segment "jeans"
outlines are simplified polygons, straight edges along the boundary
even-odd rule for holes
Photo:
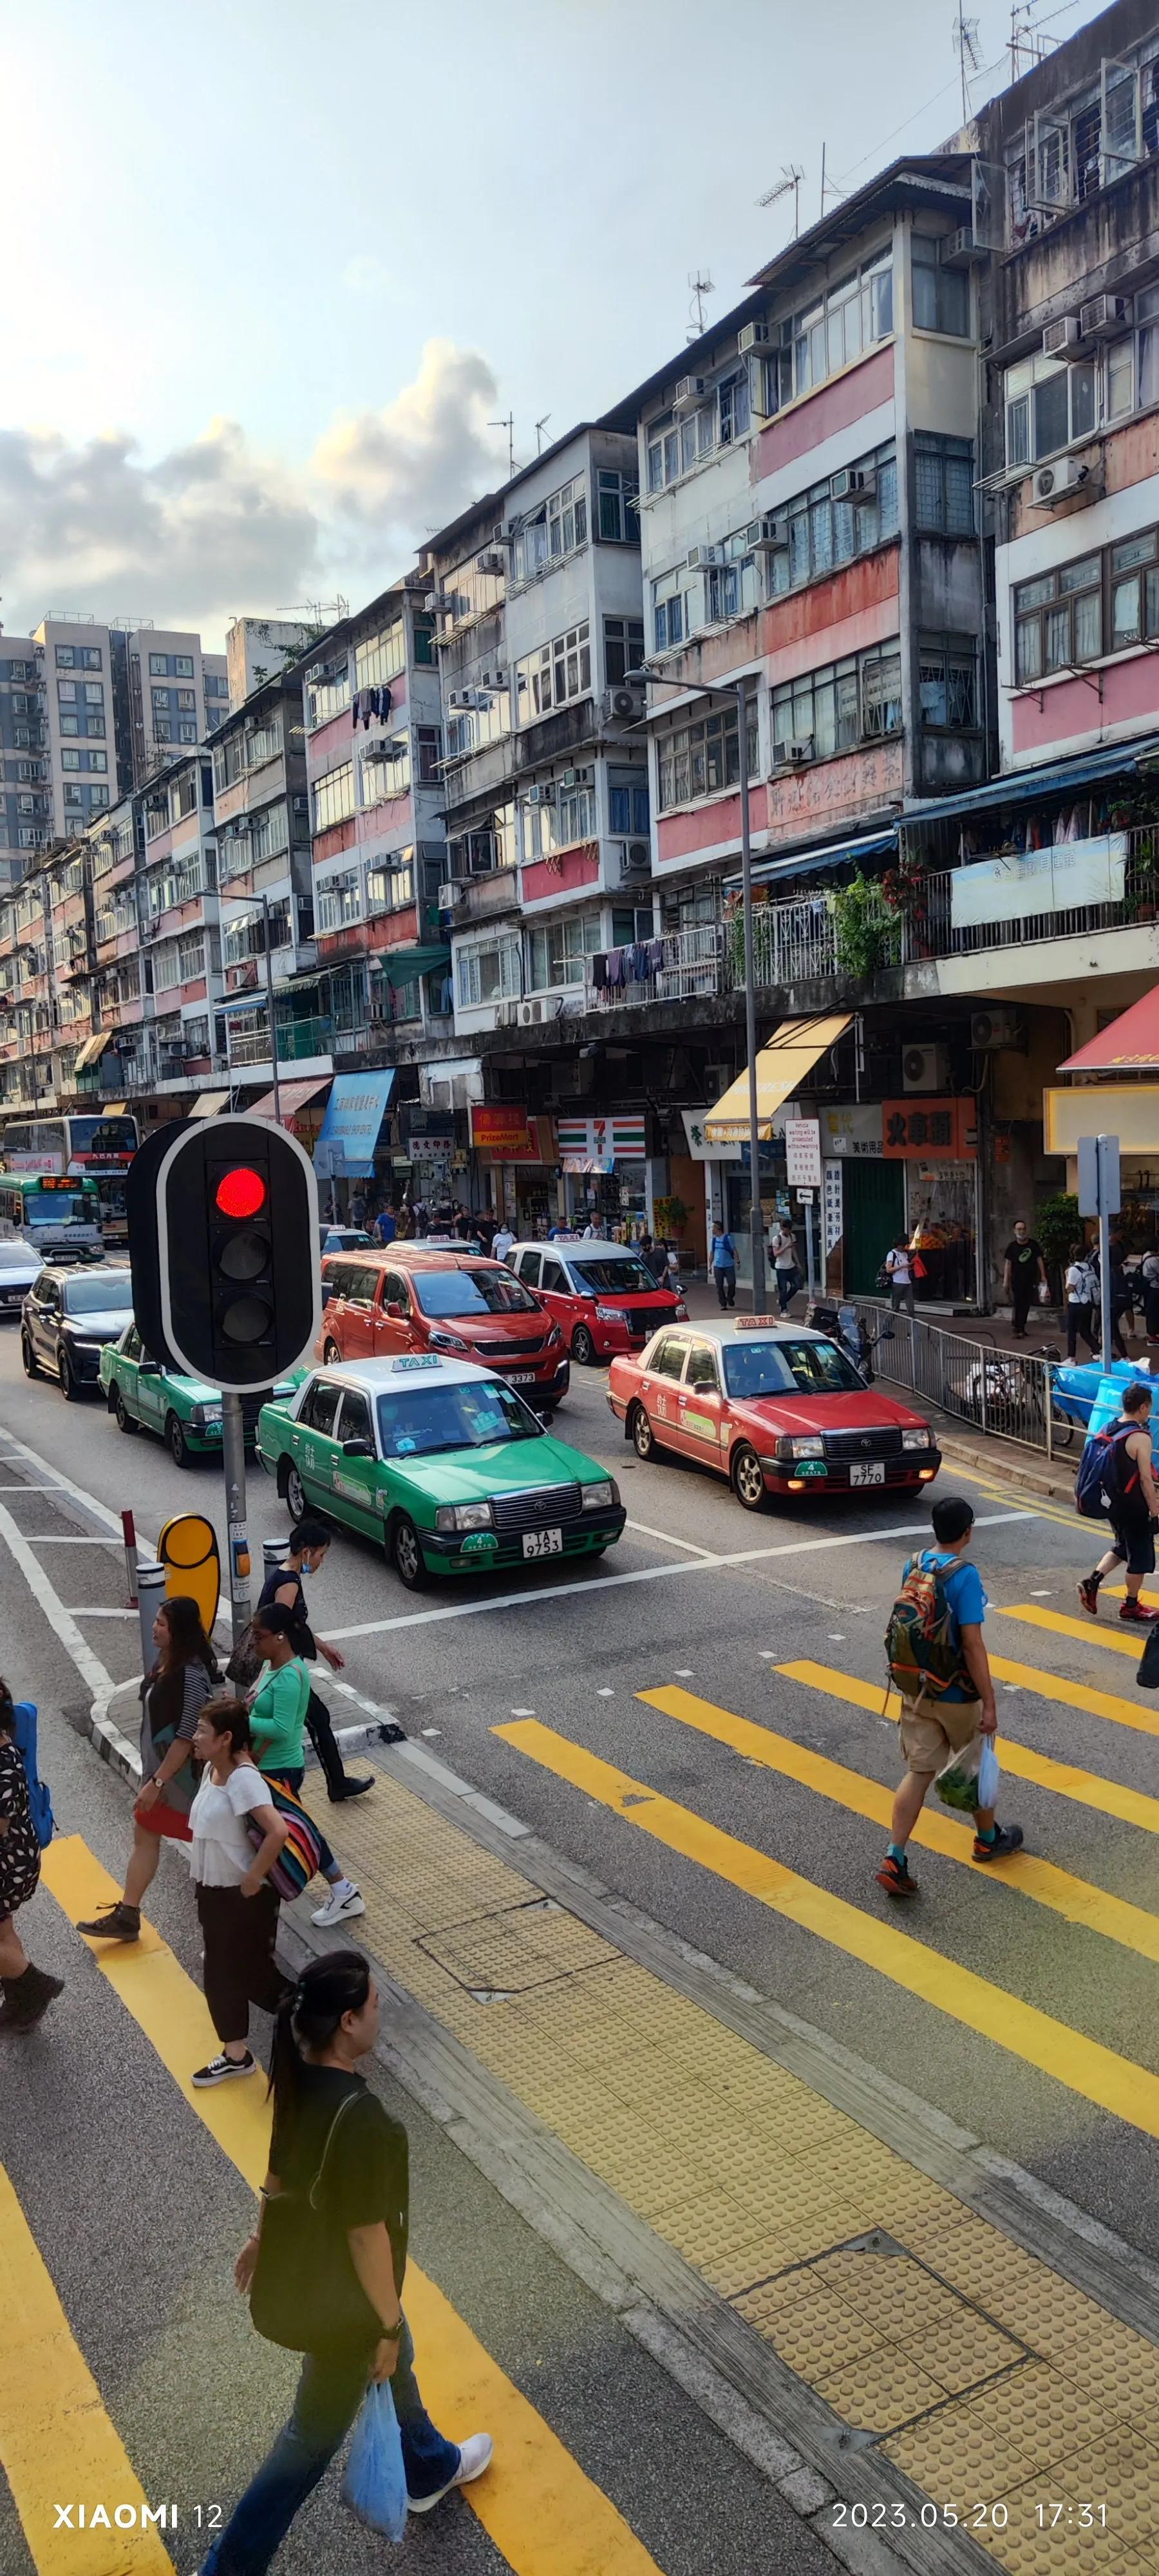
[[[895,1313],[904,1309],[912,1318],[915,1314],[914,1291],[911,1281],[899,1282],[895,1280],[891,1282],[891,1310]]]
[[[201,2576],[264,2576],[297,2513],[338,2451],[359,2410],[367,2384],[372,2353],[362,2350],[338,2357],[305,2355],[291,2416],[203,2562]],[[417,2500],[440,2493],[456,2475],[460,2458],[458,2446],[445,2440],[433,2425],[423,2405],[413,2371],[414,2343],[404,2320],[398,2363],[390,2385],[399,2426],[408,2494]]]
[[[713,1274],[719,1305],[722,1311],[735,1305],[736,1283],[736,1271],[733,1265],[715,1268]]]
[[[790,1268],[775,1266],[775,1274],[779,1305],[779,1311],[783,1314],[787,1311],[799,1284],[799,1274],[795,1267]]]

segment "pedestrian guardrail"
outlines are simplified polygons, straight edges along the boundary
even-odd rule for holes
[[[1057,1412],[1053,1400],[1053,1378],[1060,1354],[1044,1351],[1013,1353],[989,1339],[962,1337],[902,1311],[895,1313],[876,1305],[857,1302],[858,1318],[870,1346],[874,1372],[983,1434],[1028,1446],[1050,1459],[1076,1442],[1076,1425]]]

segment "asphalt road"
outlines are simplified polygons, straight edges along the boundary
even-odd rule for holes
[[[1049,2016],[1064,2038],[1053,2073],[908,1990],[826,1935],[763,1908],[729,1879],[674,1853],[493,1729],[525,1716],[796,1871],[814,1887],[878,1920],[888,1911],[874,1878],[885,1835],[857,1806],[858,1786],[893,1787],[899,1766],[892,1720],[777,1668],[806,1660],[849,1682],[884,1686],[882,1638],[901,1563],[928,1524],[927,1498],[744,1513],[725,1486],[678,1462],[638,1465],[606,1407],[604,1371],[577,1372],[556,1429],[610,1465],[628,1502],[629,1530],[597,1572],[552,1571],[409,1597],[370,1545],[340,1532],[310,1599],[317,1632],[343,1641],[345,1691],[327,1686],[337,1724],[354,1722],[369,1701],[633,1904],[1159,2257],[1159,2137],[1096,2104],[1069,2075],[1065,2035],[1086,2035],[1123,2060],[1159,2073],[1152,1954],[1043,1901],[931,1850],[915,1853],[923,1891],[904,1928],[925,1950]],[[248,2220],[248,2197],[194,2122],[172,2124],[172,2088],[108,1996],[76,1980],[37,2048],[30,2092],[2,2105],[3,2151],[83,2347],[117,2394],[118,2420],[134,2458],[177,2461],[193,2483],[206,2456],[231,2492],[255,2454],[258,2421],[273,2423],[287,2373],[253,2344],[222,2286],[225,2251]],[[812,2566],[815,2542],[736,2458],[417,2112],[403,2105],[416,2149],[419,2256],[632,2522],[663,2568]],[[56,1713],[84,1710],[94,1693],[77,1669],[77,1638],[118,1685],[135,1671],[136,1627],[123,1610],[123,1560],[82,1497],[110,1512],[131,1503],[146,1539],[174,1510],[202,1508],[222,1527],[220,1473],[210,1465],[182,1474],[147,1437],[126,1441],[96,1403],[67,1408],[51,1386],[25,1384],[13,1334],[0,1341],[0,1431],[14,1436],[0,1474],[0,1511],[31,1546],[3,1570],[7,1679],[43,1705],[56,1806],[115,1870],[124,1844],[125,1792]],[[943,1471],[938,1491],[967,1490],[978,1511],[976,1552],[992,1607],[987,1639],[1023,1676],[999,1687],[1000,1719],[1017,1747],[1079,1770],[1093,1785],[1066,1796],[1024,1777],[1005,1780],[1000,1811],[1024,1824],[1029,1852],[1152,1917],[1156,1904],[1153,1833],[1098,1804],[1100,1782],[1156,1796],[1155,1735],[1056,1696],[1054,1679],[1149,1715],[1109,1601],[1098,1632],[1076,1634],[1003,1614],[1027,1603],[1044,1619],[1078,1618],[1073,1585],[1094,1555],[1090,1534],[1063,1510],[1002,1490],[1000,1452],[992,1485]],[[778,1768],[639,1698],[672,1687],[762,1728]],[[472,2517],[456,2506],[440,2540],[437,2516],[414,2544],[433,2569],[501,2566]],[[184,1872],[167,1855],[155,1910],[165,1937],[194,1969]],[[253,1471],[252,1542],[287,1526],[271,1484]],[[77,1945],[41,1896],[39,1943],[49,1960]],[[0,2565],[24,2576],[26,2561],[0,2501]],[[304,2569],[323,2554],[304,2521],[283,2563]],[[208,2283],[215,2343],[187,2324]],[[109,2296],[110,2264],[127,2241],[140,2255]],[[78,1490],[37,1494],[38,1462]],[[361,2544],[343,2520],[342,2568],[357,2571]],[[113,1695],[112,1714],[131,1724],[132,1691]]]

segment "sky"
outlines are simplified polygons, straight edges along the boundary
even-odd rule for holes
[[[935,149],[962,121],[951,0],[658,0],[428,0],[239,0],[46,0],[0,0],[0,158],[5,184],[4,334],[0,342],[0,621],[25,633],[51,608],[147,618],[221,642],[231,616],[373,597],[474,494],[505,480],[510,413],[517,465],[581,418],[599,415],[682,347],[691,321],[690,275],[712,277],[705,315],[724,314],[793,232],[792,196],[762,210],[756,202],[791,163],[802,167],[801,226],[819,214],[822,171],[845,194],[901,152]],[[973,0],[982,73],[970,85],[973,107],[1006,82],[1010,0]],[[1098,14],[1098,0],[1033,0],[1044,30],[1063,38]]]

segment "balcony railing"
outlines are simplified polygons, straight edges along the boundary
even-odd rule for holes
[[[332,1025],[328,1018],[314,1017],[290,1022],[277,1022],[277,1059],[279,1064],[311,1058],[330,1053]],[[230,1036],[229,1059],[232,1065],[265,1064],[270,1061],[270,1041],[267,1027]]]
[[[726,967],[726,928],[722,923],[710,923],[676,934],[670,934],[605,953],[600,960],[588,957],[585,1002],[588,1009],[714,996],[729,988]],[[596,982],[597,961],[604,971],[604,981]]]

